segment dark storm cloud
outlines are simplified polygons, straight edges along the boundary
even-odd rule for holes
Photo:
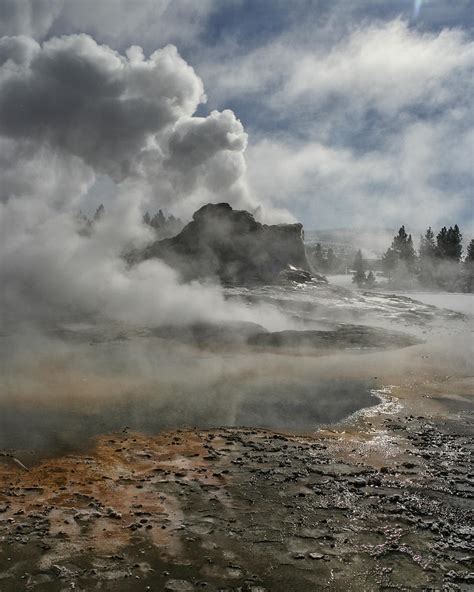
[[[5,39],[0,42],[0,55],[4,63],[1,73],[0,88],[0,133],[12,138],[35,139],[79,156],[95,168],[118,178],[126,176],[137,153],[144,145],[148,136],[157,132],[183,115],[192,115],[203,96],[203,87],[191,68],[182,60],[174,47],[170,46],[153,53],[146,61],[138,49],[129,50],[128,57],[123,57],[106,46],[100,46],[87,34],[52,39],[36,46],[27,38]],[[14,68],[8,58],[22,64],[21,68]]]

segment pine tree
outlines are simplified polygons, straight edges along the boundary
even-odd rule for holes
[[[434,234],[431,227],[429,227],[424,236],[422,236],[420,240],[419,259],[419,281],[425,286],[431,286],[435,283],[436,267],[436,261],[438,254],[438,248],[435,241]]]
[[[367,276],[366,281],[366,286],[370,288],[374,286],[376,282],[376,279],[374,274],[372,270],[370,270]]]
[[[434,234],[430,226],[423,237],[421,237],[420,243],[420,247],[419,251],[420,259],[433,259],[437,254],[437,248],[434,237]]]
[[[391,280],[396,269],[399,259],[397,252],[393,249],[389,248],[383,256],[382,259],[382,265],[385,275]]]
[[[78,233],[82,236],[90,236],[91,232],[92,225],[92,221],[80,210],[75,216],[75,220],[78,229]]]
[[[462,235],[457,224],[453,227],[448,228],[443,227],[437,236],[437,245],[440,258],[459,263],[462,253]]]
[[[465,259],[465,263],[474,263],[474,239],[471,239],[467,249],[467,253]]]
[[[150,225],[151,221],[151,219],[150,215],[148,211],[147,210],[143,216],[143,223],[147,225]]]
[[[405,227],[406,226],[402,225],[399,230],[397,235],[394,238],[392,242],[392,249],[401,253],[408,239],[408,235],[406,232]]]
[[[314,251],[315,258],[320,262],[321,262],[323,258],[323,254],[322,247],[320,243],[317,243],[317,244]]]
[[[408,270],[412,273],[414,272],[416,264],[416,255],[411,234],[410,234],[407,239],[403,247],[400,258],[405,263]]]
[[[452,228],[450,227],[448,231],[448,258],[458,263],[460,262],[462,254],[462,235],[459,228],[457,224]]]
[[[93,222],[97,222],[101,220],[105,213],[105,209],[103,204],[100,204],[98,208],[96,210],[93,217]]]
[[[446,256],[447,246],[448,242],[447,237],[447,228],[443,227],[440,231],[437,236],[437,253],[440,258],[445,258]]]
[[[405,227],[403,225],[399,230],[397,235],[394,237],[391,248],[393,250],[397,253],[399,259],[403,261],[407,264],[407,267],[412,269],[414,267],[415,257],[415,253],[413,245],[412,237],[406,233]]]
[[[318,271],[324,271],[324,256],[322,247],[320,243],[317,243],[313,251],[313,255],[314,263]]]
[[[156,229],[159,229],[163,227],[166,223],[166,219],[164,215],[162,210],[160,209],[156,215],[151,219],[151,226]]]
[[[461,289],[466,292],[474,293],[474,239],[471,239],[467,249],[467,253],[462,267],[463,267],[461,279]]]
[[[389,279],[393,277],[395,273],[406,275],[407,274],[413,274],[415,270],[416,258],[416,254],[413,245],[412,236],[407,234],[404,226],[402,226],[393,240],[391,246],[384,255],[382,261],[384,270]]]
[[[326,270],[329,272],[334,272],[337,266],[337,258],[332,248],[328,248],[326,258]]]
[[[354,273],[352,278],[352,282],[356,284],[359,288],[360,287],[365,284],[366,281],[365,266],[361,250],[359,249],[356,254],[353,266],[354,268]]]

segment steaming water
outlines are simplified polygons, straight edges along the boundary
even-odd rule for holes
[[[90,437],[103,433],[129,428],[154,433],[167,428],[236,426],[257,427],[304,432],[313,431],[320,425],[339,421],[361,408],[377,404],[379,400],[371,394],[374,379],[325,370],[328,363],[321,358],[235,351],[218,353],[167,342],[163,339],[138,336],[132,333],[119,340],[99,342],[79,342],[76,333],[73,342],[61,340],[42,340],[32,336],[19,357],[10,353],[18,350],[17,338],[4,337],[0,341],[3,362],[0,425],[0,449],[31,450],[42,453],[61,453],[81,447]],[[77,325],[75,329],[89,331],[88,325]],[[27,343],[25,335],[19,343]]]
[[[378,400],[371,394],[368,381],[324,381],[320,383],[300,382],[278,382],[269,380],[246,380],[226,388],[223,384],[211,394],[183,389],[172,397],[130,395],[112,401],[107,407],[95,409],[94,413],[61,407],[10,405],[4,406],[0,421],[0,448],[32,449],[38,452],[65,452],[80,447],[87,438],[103,433],[120,430],[126,427],[135,430],[154,433],[167,428],[192,427],[207,428],[223,426],[236,426],[257,427],[304,432],[313,431],[318,425],[338,421],[360,408],[377,404]]]
[[[300,352],[249,352],[246,348],[211,351],[151,336],[144,328],[117,326],[111,323],[94,324],[68,321],[47,332],[4,333],[0,338],[0,449],[33,450],[40,454],[64,452],[83,446],[91,436],[126,428],[154,433],[167,428],[235,426],[260,427],[309,433],[321,425],[340,421],[358,410],[380,403],[370,391],[381,386],[377,379],[384,369],[397,379],[405,373],[408,365],[415,366],[424,358],[419,346],[398,351],[365,353],[349,351],[312,355]],[[267,302],[284,312],[299,326],[313,328],[317,323],[327,328],[343,321],[387,326],[411,332],[438,335],[430,326],[438,319],[466,332],[465,322],[452,313],[441,311],[406,298],[374,294],[366,295],[328,286],[295,286],[288,288],[233,289],[228,291],[228,297],[240,297],[252,302]]]

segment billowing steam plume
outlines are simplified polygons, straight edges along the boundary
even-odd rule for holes
[[[207,201],[228,201],[234,206],[253,210],[257,207],[248,194],[245,183],[245,151],[247,136],[232,111],[213,112],[206,117],[194,117],[198,105],[206,100],[201,79],[170,44],[145,58],[141,47],[133,46],[122,55],[85,34],[50,39],[41,44],[26,36],[0,38],[0,275],[2,307],[6,314],[35,315],[64,309],[106,314],[115,319],[143,323],[238,318],[249,319],[252,313],[242,306],[225,302],[217,287],[181,283],[176,273],[155,259],[129,269],[122,254],[151,240],[150,231],[141,222],[145,208],[171,207],[176,214],[186,216]],[[115,182],[116,196],[106,206],[107,216],[95,225],[91,237],[79,234],[75,218],[82,200],[99,176],[107,176]]]

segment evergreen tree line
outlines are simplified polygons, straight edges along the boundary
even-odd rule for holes
[[[166,217],[161,209],[152,217],[147,210],[143,216],[143,222],[156,230],[163,230],[165,229],[170,232],[176,229],[175,234],[179,232],[183,227],[182,221],[178,218],[176,218],[172,215]]]
[[[465,258],[462,258],[462,234],[457,224],[450,228],[443,227],[436,236],[430,226],[421,237],[419,251],[415,251],[411,234],[407,234],[404,225],[400,229],[382,259],[383,270],[390,283],[397,285],[411,284],[418,283],[427,288],[469,292],[474,291],[474,239],[470,241]]]
[[[307,255],[314,267],[321,273],[333,274],[340,273],[346,273],[347,268],[351,265],[345,252],[341,252],[338,256],[332,248],[324,249],[321,245],[321,243],[318,243],[314,246],[310,246],[306,247]]]
[[[161,209],[152,217],[147,210],[143,216],[143,222],[154,229],[159,239],[171,237],[179,233],[182,229],[184,225],[182,221],[172,215],[166,217]],[[79,228],[79,233],[86,236],[92,233],[94,225],[102,219],[106,213],[104,205],[100,204],[91,219],[80,210],[76,218]]]
[[[105,213],[105,207],[101,203],[96,210],[92,218],[87,217],[80,209],[76,217],[76,221],[79,227],[78,233],[85,236],[89,236],[92,232],[94,224],[101,220]]]
[[[362,255],[360,248],[356,254],[353,265],[354,271],[353,275],[352,280],[358,287],[365,287],[369,288],[373,287],[376,281],[375,275],[371,269],[366,275],[366,265]]]

